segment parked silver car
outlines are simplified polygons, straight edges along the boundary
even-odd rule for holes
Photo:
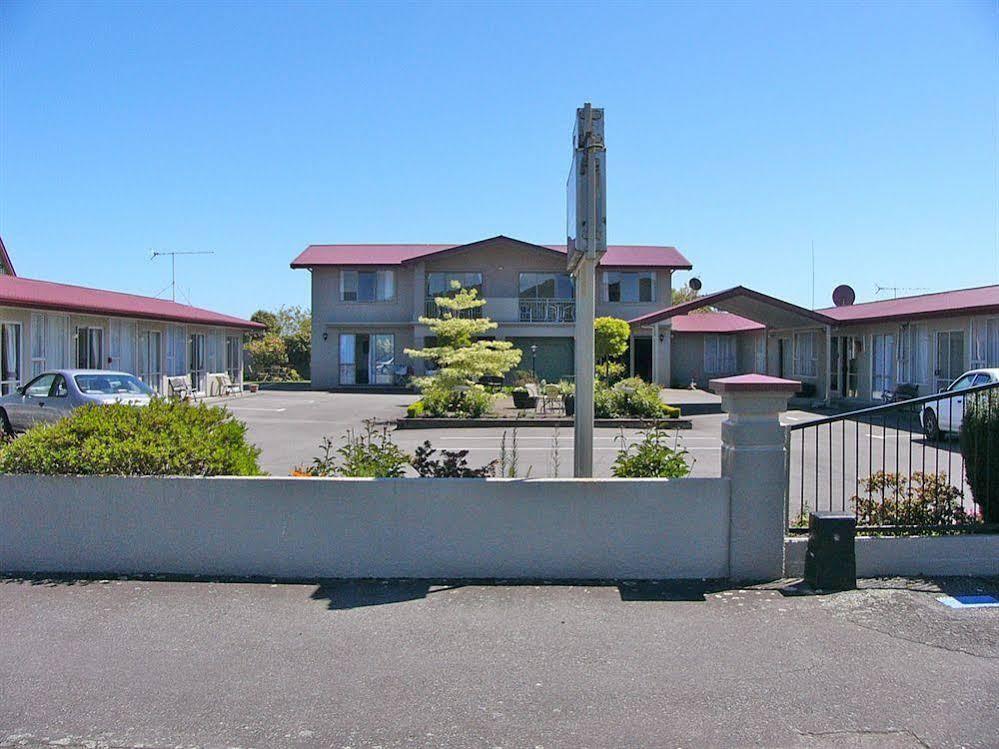
[[[10,394],[0,398],[0,429],[9,434],[24,431],[34,426],[57,421],[74,409],[89,404],[123,403],[137,405],[146,405],[154,395],[153,391],[132,374],[111,371],[74,369],[45,372]]]

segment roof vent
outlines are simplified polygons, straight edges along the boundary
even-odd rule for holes
[[[841,284],[834,289],[832,295],[833,304],[837,307],[851,306],[855,301],[856,297],[854,289],[847,284]]]

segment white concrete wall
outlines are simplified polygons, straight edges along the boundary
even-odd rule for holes
[[[725,479],[639,480],[545,480],[138,478],[53,477],[0,475],[0,570],[6,572],[145,573],[279,577],[668,578],[723,578],[729,575],[729,481]]]
[[[956,536],[896,537],[858,537],[855,545],[858,577],[897,576],[940,576],[955,575],[992,576],[999,575],[999,534],[969,534]],[[789,577],[802,577],[808,538],[792,538],[785,542],[785,575]]]

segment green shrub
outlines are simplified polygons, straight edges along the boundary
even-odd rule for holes
[[[978,506],[983,520],[988,523],[999,523],[999,398],[988,399],[987,392],[967,397],[960,435],[961,450],[964,459],[966,476],[974,501]]]
[[[365,430],[360,435],[348,429],[343,438],[344,444],[338,449],[329,437],[325,437],[320,445],[323,454],[316,457],[310,466],[293,469],[292,476],[386,478],[402,477],[410,457],[393,443],[386,427],[376,430],[374,420],[365,420]]]
[[[425,408],[422,400],[418,400],[407,407],[407,418],[421,418],[424,414]]]
[[[595,393],[595,418],[640,418],[653,419],[676,418],[680,415],[679,409],[667,405],[661,401],[659,387],[635,377],[623,380],[611,388],[601,381],[597,383]]]
[[[946,473],[914,473],[908,478],[900,474],[880,471],[860,482],[861,492],[851,498],[856,511],[858,525],[875,526],[935,526],[967,523],[973,521],[961,506],[962,492],[950,483]]]
[[[422,393],[421,399],[425,414],[430,417],[441,418],[451,417],[456,418],[478,418],[486,414],[491,406],[495,396],[480,385],[475,385],[462,388],[440,387],[433,386],[426,388]]]
[[[261,475],[258,463],[259,449],[246,441],[246,426],[224,408],[155,399],[148,406],[138,407],[121,404],[84,406],[57,423],[35,427],[16,440],[0,448],[0,473],[29,473],[55,475],[204,476],[224,475],[243,476]]]
[[[513,371],[509,376],[512,384],[517,387],[522,387],[528,384],[538,384],[539,381],[535,374],[528,370],[523,370],[519,369]]]
[[[689,475],[691,469],[686,461],[687,451],[679,446],[678,434],[674,436],[670,446],[668,435],[656,426],[643,433],[641,441],[636,444],[628,444],[622,433],[620,439],[626,444],[619,452],[612,467],[612,473],[615,477],[626,478],[680,478]]]

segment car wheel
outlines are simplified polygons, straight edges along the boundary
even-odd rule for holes
[[[932,409],[928,408],[923,411],[923,430],[926,437],[931,441],[937,441],[940,435],[938,419],[935,413]]]
[[[3,409],[0,409],[0,435],[10,438],[14,437],[14,431],[10,423],[6,413]]]

